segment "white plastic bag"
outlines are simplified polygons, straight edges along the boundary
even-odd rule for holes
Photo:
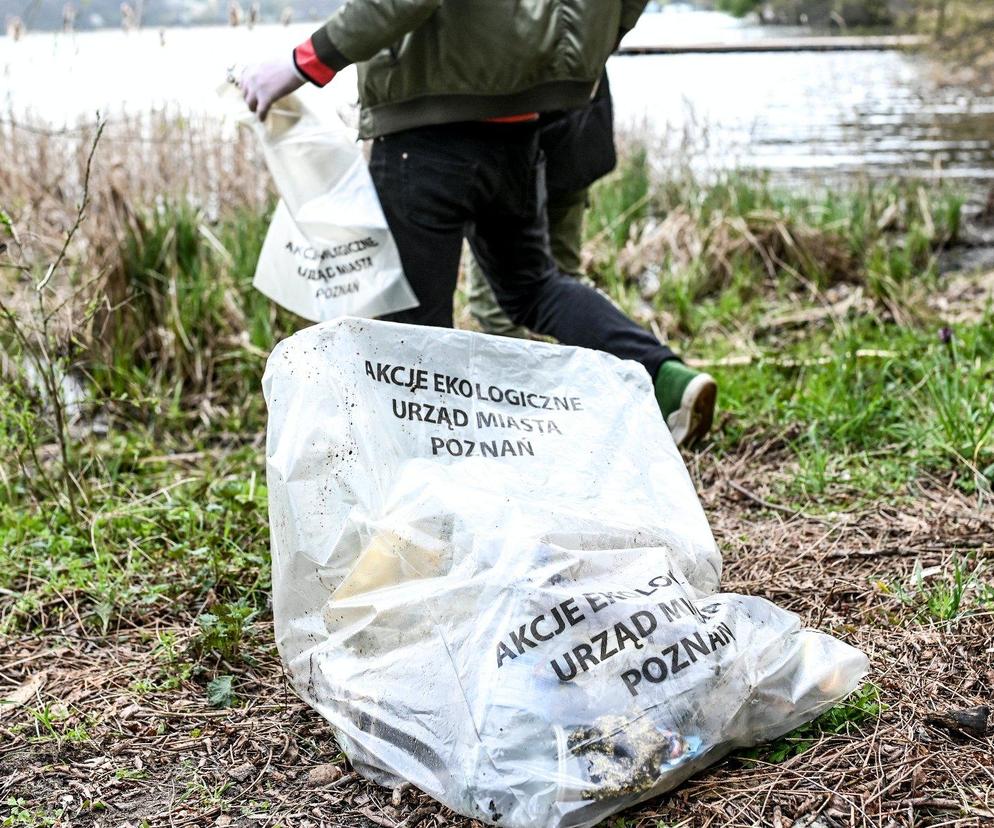
[[[253,284],[262,293],[293,312],[311,321],[324,321],[345,316],[378,316],[418,306],[417,300],[402,271],[399,255],[355,134],[337,116],[319,117],[294,94],[276,102],[264,124],[250,118],[263,149],[268,167],[281,196],[259,258]]]
[[[345,753],[361,772],[386,785],[406,779],[465,816],[514,828],[590,827],[612,813],[669,789],[734,748],[776,737],[817,715],[856,687],[868,668],[865,655],[829,636],[800,628],[799,618],[762,599],[718,592],[721,560],[685,466],[664,425],[645,368],[598,352],[456,331],[348,319],[303,330],[279,345],[270,358],[263,384],[270,412],[267,450],[276,635],[282,657],[297,692],[334,725]]]

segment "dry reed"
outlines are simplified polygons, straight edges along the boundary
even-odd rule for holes
[[[86,219],[69,250],[69,278],[103,277],[94,289],[108,291],[112,301],[120,297],[121,257],[129,234],[140,233],[147,212],[170,204],[188,207],[200,213],[208,226],[227,211],[244,208],[263,210],[272,196],[255,140],[239,131],[227,130],[216,120],[178,117],[164,111],[145,116],[126,117],[106,122],[89,183],[89,204]],[[8,117],[0,119],[0,157],[9,160],[0,166],[0,206],[11,220],[6,239],[9,257],[31,269],[45,266],[57,251],[74,220],[83,189],[86,160],[97,132],[97,122],[82,122],[71,128],[54,130],[38,123],[18,121]],[[16,280],[7,279],[7,292],[15,292]]]

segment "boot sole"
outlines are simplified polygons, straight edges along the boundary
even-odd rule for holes
[[[717,384],[709,374],[700,374],[692,379],[684,391],[680,407],[667,418],[667,423],[677,447],[690,447],[705,437],[712,427],[717,395]]]

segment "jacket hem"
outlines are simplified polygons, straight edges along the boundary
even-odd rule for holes
[[[510,117],[527,113],[579,108],[588,104],[595,89],[595,81],[562,80],[544,83],[521,92],[505,95],[461,94],[430,94],[399,102],[386,103],[364,109],[360,118],[360,138],[370,138],[424,126],[469,121],[485,121],[489,119]]]

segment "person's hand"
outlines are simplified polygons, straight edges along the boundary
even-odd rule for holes
[[[242,74],[239,85],[249,109],[257,114],[260,120],[264,121],[273,103],[301,87],[304,83],[294,65],[292,56],[285,60],[262,63],[247,67]]]

